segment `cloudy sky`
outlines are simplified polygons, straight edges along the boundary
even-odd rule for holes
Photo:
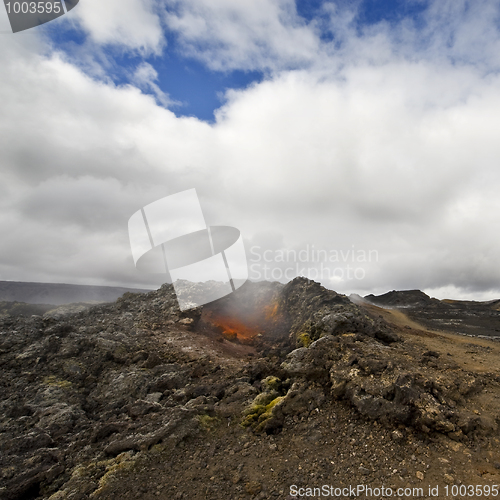
[[[341,0],[337,1],[301,0],[82,0],[70,13],[42,26],[21,33],[0,34],[0,280],[55,282],[154,287],[164,278],[145,275],[134,268],[126,223],[133,213],[149,203],[182,190],[197,188],[207,224],[236,226],[244,236],[251,279],[282,279],[303,273],[342,293],[382,293],[394,289],[422,289],[436,297],[487,299],[500,297],[500,168],[500,2],[496,0]]]

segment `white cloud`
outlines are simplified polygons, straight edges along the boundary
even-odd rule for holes
[[[468,0],[434,0],[425,12],[426,27],[421,34],[423,41],[432,51],[452,58],[458,63],[467,62],[486,69],[499,69],[500,59],[499,51],[500,43],[498,24],[500,17],[500,5],[497,1],[485,0],[472,1]]]
[[[166,0],[166,9],[165,20],[168,28],[177,34],[186,54],[201,59],[212,69],[221,70],[235,69],[260,70],[302,66],[315,58],[320,44],[312,26],[308,26],[296,13],[295,2],[291,0],[253,0],[242,2],[236,2],[228,0]]]
[[[161,90],[157,83],[158,79],[158,73],[150,63],[142,62],[135,70],[132,80],[138,87],[146,91],[151,91],[155,96],[160,104],[166,107],[175,103],[171,100],[168,95]]]
[[[159,17],[155,10],[157,4],[152,0],[86,0],[79,3],[77,8],[70,13],[88,34],[95,43],[99,44],[120,46],[124,48],[136,50],[144,54],[153,53],[159,54],[165,42],[164,39]]]
[[[457,295],[500,293],[500,271],[496,263],[500,248],[495,229],[498,225],[500,177],[498,169],[500,116],[500,76],[491,70],[496,63],[491,52],[477,64],[472,50],[457,63],[437,35],[414,51],[413,27],[378,26],[359,36],[352,30],[352,17],[345,15],[343,42],[336,52],[322,46],[312,27],[298,23],[290,3],[269,2],[235,7],[221,1],[209,3],[189,1],[168,19],[187,43],[212,42],[197,52],[200,57],[212,57],[213,67],[257,67],[274,69],[267,79],[244,90],[230,91],[212,126],[193,118],[179,118],[133,86],[119,86],[95,81],[57,54],[36,49],[37,37],[2,39],[0,87],[2,114],[0,121],[0,163],[2,167],[0,230],[6,236],[0,243],[0,278],[143,285],[148,280],[134,270],[128,242],[126,221],[139,207],[176,191],[197,187],[208,223],[238,226],[249,245],[260,245],[262,249],[314,247],[329,250],[377,250],[378,259],[363,264],[364,280],[334,280],[329,283],[342,292],[416,288],[455,291]],[[498,42],[489,18],[466,13],[478,36]],[[153,92],[157,81],[154,68],[144,63],[137,68],[135,84]],[[460,39],[461,24],[452,22],[450,30]],[[302,61],[300,70],[288,70],[294,61]],[[454,55],[465,44],[455,38]],[[445,22],[435,13],[435,27]],[[401,46],[394,41],[406,37]]]
[[[293,68],[326,67],[331,71],[346,62],[347,57],[377,65],[389,62],[397,55],[414,60],[420,58],[452,61],[457,64],[471,64],[487,71],[500,68],[500,38],[498,28],[500,5],[495,0],[481,0],[474,2],[467,0],[433,0],[417,19],[403,18],[397,23],[382,22],[368,26],[359,24],[358,10],[359,2],[324,2],[318,10],[320,16],[308,22],[297,14],[295,2],[291,0],[251,0],[244,2],[234,2],[227,0],[163,0],[166,7],[165,21],[168,28],[177,34],[185,54],[199,59],[214,70],[229,70],[233,69],[273,71]],[[340,56],[343,60],[338,60],[333,56]]]

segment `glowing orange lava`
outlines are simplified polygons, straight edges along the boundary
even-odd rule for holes
[[[210,322],[221,330],[223,336],[231,340],[232,339],[238,338],[238,340],[250,340],[260,333],[257,329],[249,326],[236,319],[221,315],[212,314],[210,318]]]

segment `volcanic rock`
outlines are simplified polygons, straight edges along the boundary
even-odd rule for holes
[[[449,357],[431,347],[409,340],[403,330],[397,328],[347,298],[303,277],[284,285],[273,283],[248,283],[226,298],[184,312],[179,309],[173,287],[165,284],[159,290],[143,294],[126,293],[114,303],[99,305],[72,314],[0,318],[0,450],[0,498],[7,500],[91,498],[137,498],[149,491],[154,462],[158,469],[159,490],[174,498],[239,498],[239,494],[269,497],[285,496],[285,481],[306,481],[301,469],[316,480],[324,480],[338,463],[371,479],[376,468],[365,446],[385,436],[395,451],[383,451],[385,457],[409,456],[405,447],[418,440],[444,440],[448,447],[470,445],[499,436],[499,413],[477,405],[477,398],[493,394],[492,398],[482,399],[494,407],[499,384],[498,374],[464,370]],[[291,477],[287,467],[293,463],[299,475]],[[419,463],[405,467],[415,477]],[[300,451],[315,446],[316,452],[306,456]],[[165,475],[165,459],[174,472]],[[234,339],[224,335],[225,330],[233,329]],[[196,492],[187,489],[187,484],[196,484]],[[488,464],[500,458],[491,454]],[[233,456],[238,452],[241,468]],[[396,462],[391,470],[401,469]]]

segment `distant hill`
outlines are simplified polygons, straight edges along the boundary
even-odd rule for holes
[[[376,305],[384,307],[422,307],[436,302],[436,299],[433,299],[423,292],[419,290],[410,290],[398,291],[394,290],[378,296],[371,294],[364,297],[364,299]]]
[[[113,302],[126,292],[139,293],[144,293],[152,290],[120,287],[80,285],[70,284],[0,281],[0,301],[17,302],[22,302],[30,304],[45,304],[60,305],[78,302]]]
[[[363,301],[375,306],[387,309],[402,309],[409,318],[431,330],[446,331],[473,336],[493,337],[500,339],[500,300],[481,301],[453,300],[449,299],[439,300],[431,297],[419,290],[407,290],[405,291],[393,291],[377,296],[371,294],[364,297],[350,297],[355,303],[363,305]]]

